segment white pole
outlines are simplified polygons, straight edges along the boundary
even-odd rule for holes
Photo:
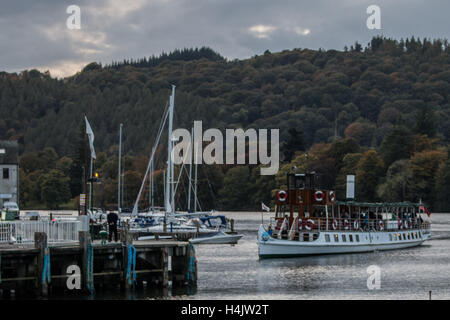
[[[194,186],[194,212],[198,211],[197,210],[197,171],[197,163],[198,147],[198,143],[195,143],[195,169]]]
[[[166,172],[166,171],[163,171],[163,187],[166,192]],[[166,193],[165,191],[164,194],[164,203],[166,203]]]
[[[91,155],[90,164],[90,180],[91,178],[90,186],[89,203],[89,207],[92,213],[92,205],[93,198],[92,200],[93,184],[92,180],[93,176],[93,159]]]
[[[192,128],[191,135],[191,141],[190,150],[189,150],[191,154],[190,164],[189,171],[189,179],[188,198],[188,212],[190,211],[191,197],[192,179],[192,169],[193,155],[194,157],[193,150],[194,132],[194,128]]]
[[[166,189],[166,201],[165,208],[166,213],[173,212],[173,193],[171,196],[171,189],[173,192],[173,186],[171,186],[171,182],[173,182],[173,165],[171,157],[172,155],[172,143],[173,117],[174,103],[175,87],[176,86],[172,85],[172,95],[170,96],[169,115],[168,138],[168,159]]]
[[[118,212],[120,215],[121,209],[121,165],[122,139],[122,129],[123,125],[121,122],[120,126],[119,135],[119,150],[118,169]]]
[[[151,203],[150,204],[152,212],[154,211],[154,158],[152,158],[151,161],[151,172],[150,181],[151,185],[150,190],[151,190],[150,199]],[[152,155],[155,151],[155,147],[153,147]]]

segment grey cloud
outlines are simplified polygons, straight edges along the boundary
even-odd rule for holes
[[[3,4],[0,13],[0,70],[17,71],[31,67],[48,66],[52,69],[61,68],[60,64],[67,62],[82,64],[91,61],[106,63],[127,58],[136,58],[170,51],[176,48],[203,46],[209,46],[228,58],[244,58],[263,53],[267,49],[274,51],[299,47],[316,49],[320,48],[341,50],[357,41],[365,45],[372,36],[379,34],[397,38],[414,36],[433,38],[441,37],[449,38],[449,25],[447,14],[450,8],[450,2],[443,0],[420,1],[416,0],[350,0],[332,1],[318,0],[314,1],[290,0],[283,1],[265,0],[136,0],[128,2],[116,0],[89,1],[85,0],[58,0],[36,1],[14,0]],[[80,5],[82,12],[82,30],[77,34],[68,33],[65,24],[68,15],[64,12],[69,4]],[[366,7],[372,4],[381,6],[382,30],[367,30],[366,25]],[[254,25],[274,26],[266,38],[258,38],[248,29]],[[306,35],[296,34],[295,28],[309,29],[310,33]]]

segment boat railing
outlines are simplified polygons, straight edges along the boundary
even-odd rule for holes
[[[274,225],[274,232],[278,233],[283,227],[283,231],[290,232],[294,226],[295,232],[309,232],[332,231],[346,231],[350,232],[361,231],[372,231],[407,230],[421,228],[428,228],[431,226],[427,223],[422,222],[417,218],[393,219],[381,219],[333,218],[322,218],[312,217],[310,218],[295,219],[290,225],[289,222],[283,224],[283,219],[274,220],[271,224]]]

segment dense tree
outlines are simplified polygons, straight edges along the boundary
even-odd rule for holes
[[[381,145],[380,150],[381,155],[384,161],[386,166],[390,166],[394,162],[401,159],[408,159],[411,155],[414,147],[413,142],[412,135],[409,129],[402,125],[396,125],[388,135],[384,139]]]
[[[291,128],[288,130],[289,136],[286,143],[285,143],[283,147],[284,159],[285,161],[290,162],[293,158],[296,152],[304,151],[305,147],[303,139],[303,132],[300,130],[302,129],[298,130],[295,128]]]
[[[356,169],[355,186],[356,196],[357,200],[364,201],[377,201],[376,188],[380,179],[383,175],[384,171],[384,165],[383,161],[376,151],[372,149],[365,152],[362,156],[357,165]]]
[[[412,201],[413,197],[411,187],[412,182],[413,184],[413,173],[411,169],[410,159],[402,159],[396,161],[388,168],[387,173],[385,178],[385,182],[378,185],[377,192],[379,198],[385,201],[395,202],[404,201]]]
[[[262,54],[243,60],[227,60],[209,48],[184,49],[151,57],[114,62],[105,66],[95,63],[88,64],[82,72],[64,79],[54,79],[47,73],[31,70],[15,73],[0,72],[0,139],[19,140],[20,158],[21,201],[31,204],[41,201],[41,179],[53,169],[61,171],[70,178],[71,197],[75,198],[82,192],[85,156],[84,113],[88,117],[95,133],[95,145],[98,156],[95,166],[102,174],[102,185],[95,185],[100,205],[117,202],[117,164],[118,130],[120,123],[124,123],[123,150],[128,160],[124,159],[125,171],[133,172],[124,196],[128,206],[134,201],[136,186],[144,173],[142,168],[151,150],[170,91],[170,84],[177,84],[175,127],[191,129],[193,120],[203,120],[203,128],[280,128],[281,153],[287,156],[279,171],[283,173],[296,162],[299,170],[315,170],[324,176],[324,185],[342,191],[345,178],[360,153],[370,148],[376,149],[388,168],[398,160],[411,160],[418,153],[440,150],[450,140],[450,74],[448,70],[450,50],[448,41],[411,38],[399,41],[376,36],[365,49],[357,42],[347,51],[298,49]],[[207,208],[220,208],[219,193],[228,186],[223,182],[231,169],[227,166],[203,166],[199,172],[199,196]],[[272,180],[257,179],[253,166],[249,172],[250,190],[263,199],[272,185]],[[414,192],[430,201],[443,201],[431,196],[436,186],[421,189],[417,185]],[[158,176],[161,185],[165,158],[163,144],[159,151]],[[186,202],[186,181],[181,180],[178,202],[182,208]],[[445,172],[445,167],[440,160],[432,173]],[[293,127],[303,136],[303,144],[290,132]],[[347,144],[347,138],[352,138],[357,149]],[[433,184],[443,175],[439,175],[428,182]],[[275,185],[286,180],[277,176]],[[256,200],[250,205],[259,207]],[[242,207],[250,204],[242,200]],[[309,156],[306,162],[305,149]]]
[[[450,149],[447,155],[447,160],[442,162],[439,166],[438,170],[436,171],[435,182],[435,200],[436,200],[434,208],[436,210],[439,212],[448,211],[450,207]]]
[[[436,194],[434,190],[437,181],[435,180],[437,171],[442,162],[444,162],[447,157],[447,153],[440,150],[429,150],[416,153],[411,157],[411,168],[413,175],[413,179],[411,185],[415,201],[423,200],[430,205],[436,200]]]
[[[46,205],[48,209],[58,209],[60,205],[70,200],[71,198],[69,183],[69,178],[60,171],[55,169],[48,173],[43,175],[41,185],[41,199]]]
[[[227,174],[224,178],[224,187],[220,190],[219,195],[219,199],[220,207],[225,210],[236,211],[248,208],[250,207],[249,202],[251,196],[248,192],[249,188],[249,181],[250,175],[248,166],[238,166],[228,170]]]

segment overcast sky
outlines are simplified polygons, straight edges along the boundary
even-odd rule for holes
[[[267,49],[273,52],[294,48],[331,49],[342,50],[345,45],[351,46],[357,40],[365,46],[372,36],[380,34],[398,39],[412,36],[432,38],[450,38],[450,0],[270,0],[0,0],[0,71],[19,72],[25,69],[36,68],[42,71],[49,70],[53,76],[63,77],[74,74],[89,62],[96,61],[104,64],[113,61],[155,55],[178,48],[209,46],[227,58],[246,58],[262,53]],[[381,10],[381,30],[369,30],[365,22],[369,16],[366,12],[368,5],[378,5]],[[67,29],[66,22],[70,15],[66,12],[68,5],[78,5],[81,10],[81,30]]]

